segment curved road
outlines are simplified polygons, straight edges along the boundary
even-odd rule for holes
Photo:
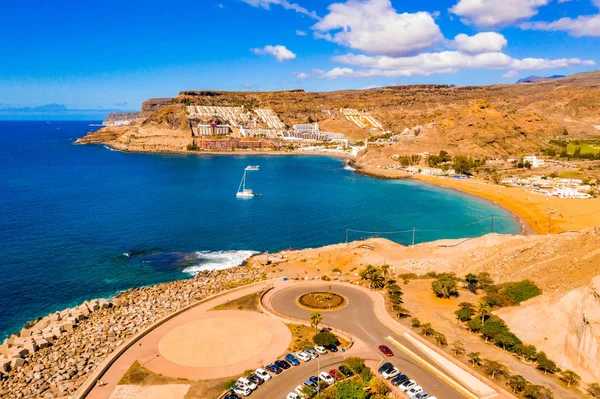
[[[278,312],[291,317],[304,320],[309,320],[310,311],[297,305],[297,298],[305,293],[317,291],[331,291],[345,296],[349,301],[347,306],[339,310],[321,312],[323,319],[323,323],[333,326],[349,333],[361,340],[374,352],[379,353],[378,346],[384,344],[390,346],[394,352],[394,356],[383,360],[392,362],[401,372],[406,374],[424,388],[425,391],[439,399],[464,399],[465,396],[403,352],[389,343],[386,338],[391,336],[430,363],[436,364],[403,337],[384,325],[377,317],[375,313],[372,299],[366,294],[351,287],[327,284],[317,284],[292,286],[275,293],[271,299],[271,306]]]

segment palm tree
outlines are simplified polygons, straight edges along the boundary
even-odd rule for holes
[[[383,276],[387,278],[388,277],[390,276],[390,265],[388,264],[383,264],[381,267],[381,269]]]
[[[373,273],[370,280],[370,286],[376,290],[381,289],[385,286],[385,279],[379,271],[378,271],[374,273]]]
[[[322,321],[322,315],[317,311],[313,312],[312,312],[310,316],[310,321],[311,327],[314,327],[315,329],[315,333],[317,332],[318,326]]]
[[[484,301],[479,304],[479,307],[478,312],[481,317],[481,325],[484,326],[485,324],[485,317],[489,315],[491,313],[491,309],[490,305],[486,302]]]

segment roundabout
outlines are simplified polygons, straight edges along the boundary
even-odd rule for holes
[[[341,309],[346,306],[348,302],[346,298],[339,294],[331,292],[309,292],[311,293],[302,294],[298,299],[298,304],[303,307],[312,310],[328,311]]]

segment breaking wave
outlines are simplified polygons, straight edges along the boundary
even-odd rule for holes
[[[353,171],[357,170],[356,169],[348,165],[345,165],[344,168],[346,170]]]
[[[257,253],[256,251],[244,250],[233,250],[231,251],[204,251],[196,252],[195,255],[197,259],[192,262],[194,264],[183,269],[183,272],[193,275],[197,275],[199,272],[207,270],[221,270],[240,265],[246,260]]]

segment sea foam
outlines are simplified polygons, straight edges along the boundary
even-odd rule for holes
[[[237,266],[241,264],[253,255],[257,254],[259,252],[247,250],[233,250],[229,251],[204,251],[196,252],[197,261],[195,265],[183,269],[183,272],[193,275],[197,275],[199,272],[207,270],[222,270]]]

